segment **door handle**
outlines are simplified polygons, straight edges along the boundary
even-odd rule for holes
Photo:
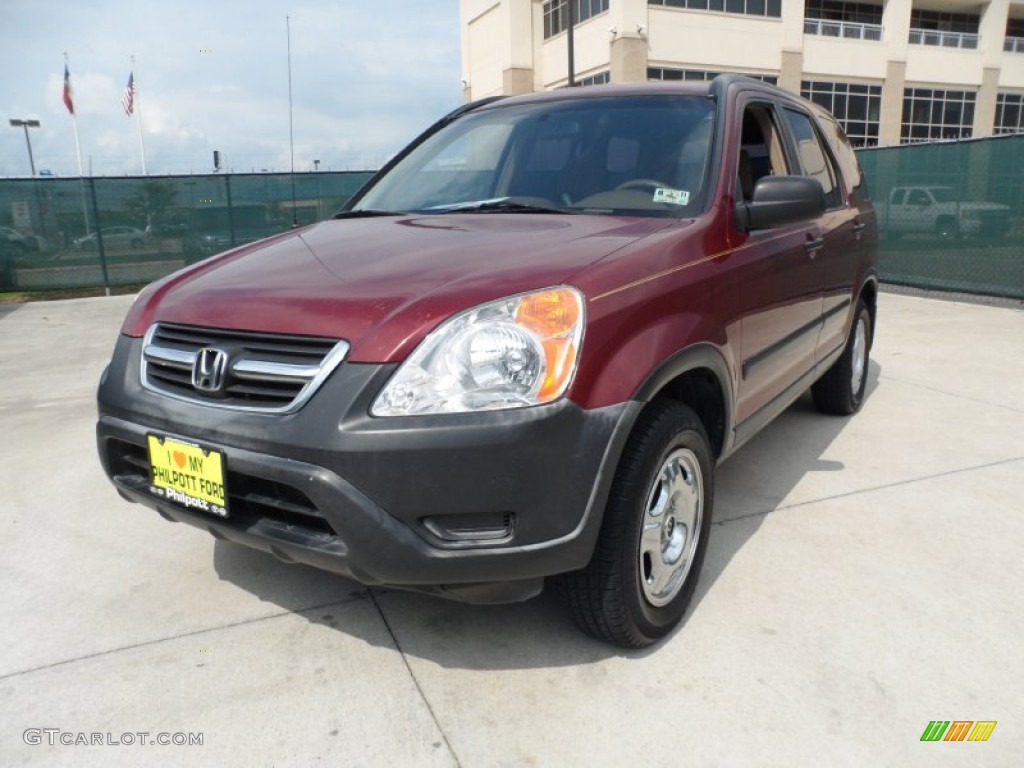
[[[819,237],[817,239],[809,234],[805,243],[805,247],[811,259],[815,259],[817,252],[823,248],[825,243],[824,239]]]

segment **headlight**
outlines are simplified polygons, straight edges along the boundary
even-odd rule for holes
[[[370,409],[373,416],[391,416],[466,412],[523,407],[551,402],[564,394],[575,372],[584,322],[583,296],[577,289],[564,286],[490,302],[452,317],[428,335],[386,385]]]

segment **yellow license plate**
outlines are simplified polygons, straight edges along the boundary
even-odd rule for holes
[[[185,507],[215,514],[223,517],[227,517],[223,454],[218,451],[156,435],[151,434],[147,437],[153,489],[155,494]]]

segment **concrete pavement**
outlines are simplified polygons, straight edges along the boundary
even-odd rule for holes
[[[698,595],[683,626],[662,644],[642,652],[621,652],[579,634],[550,595],[513,606],[471,607],[413,594],[373,589],[222,542],[121,500],[104,478],[95,455],[93,393],[130,296],[0,307],[0,765],[97,765],[622,766],[1019,766],[1024,752],[1024,513],[1024,311],[884,294],[865,407],[852,420],[822,417],[803,399],[719,469],[713,534]],[[920,742],[929,720],[997,720],[987,743]],[[55,729],[66,734],[140,743],[84,745],[25,743],[26,729]],[[202,734],[202,745],[149,745],[160,734]]]

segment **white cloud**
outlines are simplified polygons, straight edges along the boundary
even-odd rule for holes
[[[68,49],[83,156],[99,174],[137,173],[140,168],[136,122],[123,114],[120,102],[134,52],[149,172],[208,172],[216,148],[237,171],[289,165],[287,67],[284,14],[291,14],[296,169],[310,168],[314,159],[321,159],[321,169],[377,165],[461,99],[457,0],[412,3],[407,0],[378,0],[371,5],[329,0],[294,0],[288,7],[237,0],[180,0],[174,3],[107,0],[87,4],[61,0],[0,0],[0,71],[19,73],[0,88],[0,116],[38,117],[44,125],[31,133],[37,166],[70,175],[76,172],[72,123],[62,103],[63,51]],[[25,174],[28,166],[23,137],[10,130],[0,133],[0,176]]]

